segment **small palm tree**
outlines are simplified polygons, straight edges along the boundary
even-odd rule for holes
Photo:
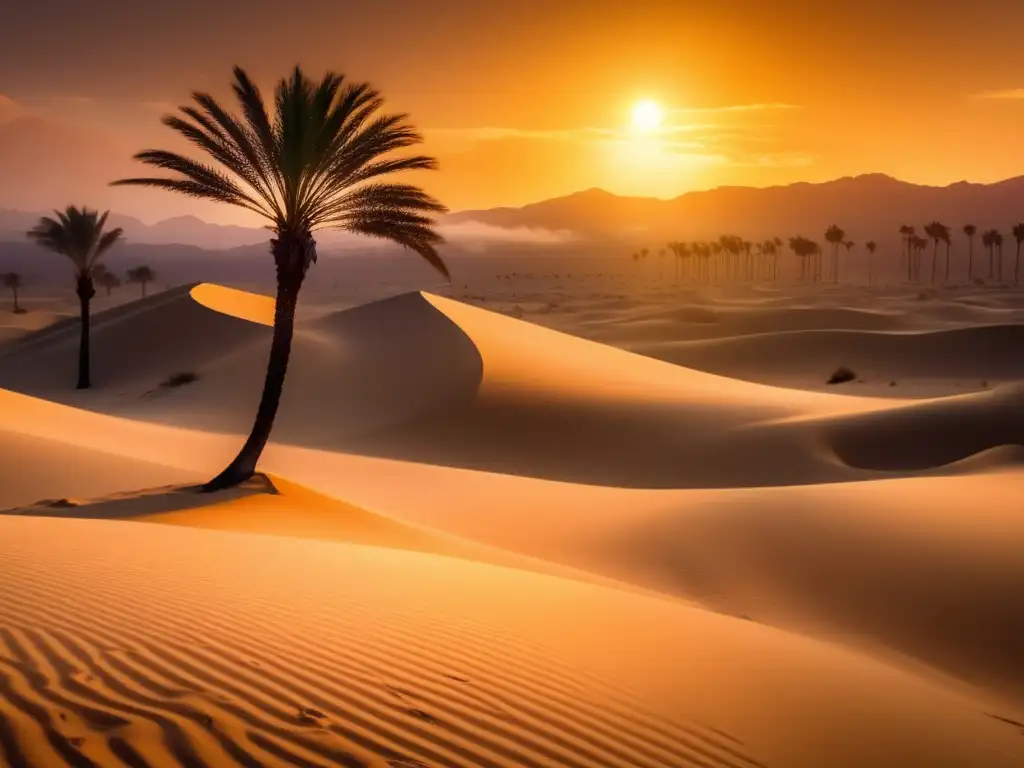
[[[997,230],[993,230],[992,235],[993,249],[996,255],[996,276],[999,283],[1003,283],[1003,256],[1002,247],[1004,240],[1003,235]]]
[[[973,278],[973,241],[978,228],[972,224],[967,224],[963,226],[963,231],[969,240],[969,252],[968,275],[968,281],[970,282]]]
[[[1014,275],[1014,284],[1019,286],[1021,245],[1024,240],[1024,223],[1019,223],[1012,228],[1012,233],[1016,241],[1016,253]]]
[[[839,256],[838,249],[840,245],[844,243],[846,236],[846,232],[834,224],[829,226],[825,233],[825,238],[832,248],[832,280],[838,283],[839,275],[839,267],[838,262]]]
[[[9,272],[3,275],[3,281],[4,287],[10,290],[13,296],[13,312],[16,314],[21,314],[25,311],[19,306],[19,297],[18,293],[23,284],[22,276],[16,272]]]
[[[94,271],[94,282],[105,289],[106,296],[109,297],[113,289],[121,286],[122,282],[119,276],[109,271],[103,264],[99,264]]]
[[[914,260],[912,255],[914,238],[916,238],[916,231],[915,227],[908,225],[903,225],[898,229],[904,241],[907,264],[907,271],[908,281],[913,281],[915,278]]]
[[[148,283],[153,282],[156,278],[156,273],[153,269],[146,265],[142,265],[137,267],[129,269],[127,273],[127,282],[131,284],[136,284],[140,285],[142,298],[146,297],[146,287]]]
[[[196,92],[193,105],[182,108],[180,115],[164,117],[164,123],[204,151],[215,164],[206,164],[169,151],[145,150],[135,158],[174,176],[125,179],[115,183],[155,187],[244,208],[265,218],[274,234],[270,247],[277,274],[274,332],[262,396],[250,435],[233,461],[204,487],[207,491],[231,487],[251,477],[271,433],[285,381],[299,293],[308,270],[318,260],[314,232],[328,227],[391,241],[413,251],[448,278],[448,270],[435,248],[444,241],[435,229],[432,216],[447,209],[416,186],[381,180],[398,172],[437,168],[435,159],[422,155],[395,157],[390,153],[418,144],[422,139],[403,115],[380,115],[383,99],[368,83],[346,83],[342,76],[329,72],[316,84],[298,68],[277,84],[274,117],[270,117],[260,91],[241,68],[234,68],[233,90],[242,114],[234,116],[209,95]]]
[[[874,241],[866,241],[865,247],[869,255],[868,258],[868,271],[869,283],[874,283],[874,261],[873,257],[877,249],[877,243]]]
[[[983,233],[982,238],[982,242],[987,252],[989,265],[988,278],[991,279],[994,277],[994,235],[996,234],[995,230],[988,230]]]
[[[104,230],[109,211],[102,214],[85,208],[80,209],[69,205],[63,212],[56,211],[56,218],[42,217],[34,228],[27,233],[28,237],[43,247],[70,259],[74,268],[76,284],[76,293],[79,299],[81,324],[77,389],[85,389],[91,387],[89,338],[90,326],[90,303],[95,294],[93,271],[104,254],[122,238],[122,228]]]
[[[930,280],[933,284],[936,278],[937,258],[937,251],[939,242],[948,240],[950,231],[948,227],[937,221],[933,221],[925,227],[925,233],[933,242],[933,255]]]

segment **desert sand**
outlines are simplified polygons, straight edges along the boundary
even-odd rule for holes
[[[184,286],[99,313],[94,321],[94,391],[72,390],[77,332],[74,322],[55,323],[0,345],[0,545],[0,763],[13,765],[728,766],[1024,766],[1024,517],[1020,513],[1024,419],[1024,293],[972,286],[932,293],[906,287],[672,289],[600,278],[536,276],[479,281],[441,293],[406,292],[353,306],[350,298],[315,293],[300,315],[289,375],[272,443],[252,483],[229,492],[201,496],[192,488],[232,456],[256,409],[269,345],[272,298],[212,285]],[[854,368],[856,380],[833,387],[823,383],[839,364]],[[198,378],[180,387],[164,384],[182,371]]]

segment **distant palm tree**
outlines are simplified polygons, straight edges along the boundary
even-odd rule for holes
[[[855,242],[851,240],[845,240],[842,244],[846,251],[847,260],[847,264],[849,267],[849,262],[850,254],[851,250],[856,246]]]
[[[13,297],[13,311],[16,315],[24,313],[19,304],[19,297],[18,292],[23,284],[22,276],[16,272],[9,272],[3,275],[3,283],[5,288],[11,290]]]
[[[916,236],[916,231],[915,227],[908,225],[903,225],[898,229],[904,241],[907,261],[908,281],[913,281],[915,277],[915,273],[912,255],[913,245],[913,241]]]
[[[659,281],[663,279],[664,265],[666,250],[663,248],[658,251],[659,277]]]
[[[69,205],[63,212],[55,211],[57,218],[42,217],[34,228],[27,233],[28,237],[44,248],[64,256],[71,260],[75,272],[76,292],[79,300],[81,323],[77,389],[85,389],[91,387],[90,356],[90,303],[95,294],[92,272],[104,254],[121,238],[123,233],[121,228],[104,230],[109,211],[102,214],[85,208],[80,209]]]
[[[180,116],[167,116],[163,122],[204,151],[217,165],[211,166],[172,152],[147,149],[135,157],[148,165],[172,172],[173,177],[125,179],[115,183],[156,187],[244,208],[266,219],[275,235],[270,244],[277,274],[274,332],[262,396],[250,435],[234,460],[204,487],[207,491],[231,487],[251,477],[271,433],[287,372],[298,296],[309,267],[318,260],[314,232],[328,227],[392,241],[418,254],[446,277],[450,275],[436,248],[442,241],[431,215],[446,211],[443,205],[414,185],[381,181],[395,173],[436,168],[436,160],[424,155],[395,157],[390,153],[419,144],[422,138],[403,114],[380,115],[383,99],[368,83],[346,83],[343,77],[329,72],[316,84],[298,68],[277,84],[274,117],[269,116],[261,93],[241,68],[235,67],[233,89],[242,114],[233,117],[211,95],[195,94],[193,106],[183,108]]]
[[[155,281],[156,277],[156,273],[153,269],[146,265],[143,265],[127,270],[127,282],[130,284],[136,284],[140,286],[142,298],[146,296],[146,287],[148,283]]]
[[[107,271],[101,275],[99,281],[100,286],[104,288],[107,296],[110,296],[111,292],[122,285],[122,281],[119,276],[111,272]]]
[[[1014,275],[1014,286],[1019,285],[1020,269],[1020,261],[1021,245],[1024,240],[1024,223],[1019,223],[1012,228],[1012,233],[1016,241],[1016,251]]]
[[[934,242],[930,282],[934,283],[936,278],[937,256],[938,245],[940,241],[948,240],[950,231],[948,227],[937,221],[933,221],[925,227],[925,233]]]
[[[921,257],[928,244],[928,239],[915,235],[911,236],[912,257],[913,269],[913,279],[920,280],[920,267],[922,259]]]
[[[831,278],[834,282],[838,282],[839,276],[839,267],[838,262],[839,258],[838,247],[845,242],[846,232],[834,224],[829,226],[825,233],[825,240],[832,246],[832,261]]]
[[[973,241],[978,228],[972,224],[967,224],[963,226],[963,231],[969,240],[969,253],[968,276],[968,283],[973,279]]]
[[[877,249],[877,245],[875,241],[868,241],[865,245],[866,250],[868,251],[868,271],[869,283],[874,283],[874,261],[873,256]]]
[[[1003,283],[1003,255],[1002,248],[1004,239],[1001,233],[997,230],[993,230],[992,235],[994,252],[996,252],[996,265],[997,279],[999,283]]]
[[[982,242],[987,252],[989,264],[988,277],[991,280],[994,276],[994,235],[996,234],[995,230],[988,230],[983,233],[982,238]]]

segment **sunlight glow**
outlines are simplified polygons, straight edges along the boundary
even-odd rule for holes
[[[654,102],[650,100],[644,100],[639,102],[633,107],[632,114],[632,123],[635,128],[642,131],[652,131],[658,128],[662,121],[663,116],[661,108]]]

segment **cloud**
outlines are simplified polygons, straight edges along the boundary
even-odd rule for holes
[[[590,127],[574,129],[539,130],[487,126],[474,128],[458,128],[432,129],[423,131],[426,137],[451,138],[472,141],[493,141],[511,139],[565,140],[590,139],[617,135],[615,130]]]
[[[783,111],[800,109],[799,105],[794,105],[786,103],[770,102],[768,103],[758,103],[734,105],[730,105],[715,107],[693,107],[679,108],[671,110],[674,114],[715,113],[755,112],[764,111]]]
[[[553,245],[569,242],[575,239],[575,235],[569,230],[554,230],[522,226],[516,227],[505,227],[469,220],[460,222],[439,225],[438,230],[449,242],[459,245],[471,251],[484,251],[488,245],[517,244],[540,245]]]
[[[980,92],[973,95],[973,98],[987,100],[1024,100],[1024,88],[1019,88],[1015,89],[996,90]]]

